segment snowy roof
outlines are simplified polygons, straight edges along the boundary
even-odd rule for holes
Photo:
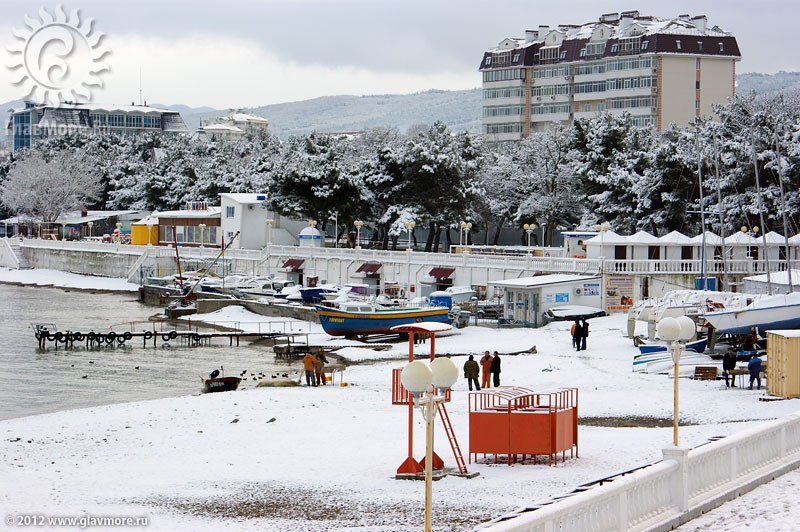
[[[264,202],[268,197],[266,193],[262,193],[258,194],[254,193],[222,193],[218,195],[222,198],[228,198],[240,204],[259,204]]]
[[[100,210],[88,210],[85,216],[79,211],[73,211],[61,214],[55,221],[55,223],[72,225],[86,223],[90,221],[93,222],[104,220],[114,217],[119,217],[129,215],[136,215],[143,211],[133,210],[108,211]]]
[[[758,242],[750,234],[740,231],[734,233],[725,237],[725,245],[752,245]]]
[[[594,237],[590,239],[584,241],[584,243],[589,244],[604,244],[602,245],[611,244],[627,244],[629,241],[629,237],[620,235],[610,230],[608,231],[600,232]]]
[[[237,112],[230,115],[226,117],[236,122],[257,122],[268,123],[269,121],[268,119],[254,115],[246,113]]]
[[[674,230],[667,234],[662,236],[658,239],[660,243],[667,244],[688,244],[692,243],[692,239],[686,235],[678,231]]]
[[[159,212],[157,211],[152,214],[155,216],[166,218],[215,218],[220,217],[221,207],[214,207],[210,206],[205,210],[180,210]]]
[[[154,215],[150,215],[140,220],[131,223],[131,225],[158,225],[159,221],[158,217]]]
[[[722,240],[720,236],[713,233],[709,231],[705,231],[705,244],[711,246],[718,246],[722,244]],[[692,243],[699,245],[703,245],[703,235],[702,233],[692,238],[691,239]]]
[[[552,274],[548,275],[544,275],[496,281],[490,281],[489,285],[511,288],[515,287],[520,288],[528,288],[556,284],[594,280],[598,280],[600,277],[592,276],[584,276],[568,274]]]
[[[628,237],[628,242],[632,244],[641,243],[655,243],[660,242],[658,238],[646,231],[640,231]]]
[[[158,108],[142,105],[124,105],[93,103],[72,103],[60,102],[57,107],[46,104],[33,104],[36,109],[70,109],[95,111],[120,112],[127,112],[125,113],[136,112],[147,114],[154,113],[158,114],[169,113],[179,114],[178,112],[167,109]],[[16,108],[12,110],[15,112],[25,111],[27,108]]]
[[[774,231],[770,231],[770,232],[763,236],[766,238],[767,243],[778,244],[785,244],[786,238],[782,235]]]

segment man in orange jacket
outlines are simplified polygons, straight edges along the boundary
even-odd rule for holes
[[[480,360],[482,371],[482,379],[481,388],[490,388],[490,372],[493,359],[488,349]]]
[[[310,352],[305,355],[303,360],[306,382],[306,386],[317,386],[315,378],[315,367],[318,361]]]

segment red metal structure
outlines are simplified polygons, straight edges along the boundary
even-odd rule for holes
[[[408,456],[397,470],[397,475],[414,475],[421,474],[424,470],[425,460],[417,461],[413,456],[413,422],[414,406],[412,397],[402,385],[400,378],[402,368],[392,370],[392,405],[408,405]],[[422,322],[414,324],[404,325],[393,327],[392,330],[409,334],[409,362],[414,361],[414,334],[419,333],[430,336],[430,361],[435,359],[435,333],[450,330],[452,326],[440,323],[430,322]],[[443,424],[460,472],[463,474],[467,473],[466,465],[462,456],[444,404],[440,403],[437,407],[439,416]],[[440,470],[444,468],[444,464],[441,458],[434,452],[431,466],[435,470]],[[449,389],[445,392],[445,402],[449,402],[451,393]]]
[[[578,435],[577,430],[578,408],[578,389],[570,388],[551,393],[536,393],[522,387],[500,387],[494,389],[471,393],[469,397],[469,412],[470,462],[473,454],[494,454],[496,464],[498,455],[506,455],[509,465],[517,461],[517,455],[521,455],[523,462],[527,454],[533,457],[546,455],[551,466],[560,452],[564,461],[567,449],[572,456],[578,457]]]

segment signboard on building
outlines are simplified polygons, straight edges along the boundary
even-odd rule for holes
[[[633,294],[634,278],[631,276],[610,276],[606,278],[606,298],[605,303],[607,311],[612,312],[626,311],[633,305]]]
[[[600,295],[600,283],[583,283],[583,296],[596,296]]]

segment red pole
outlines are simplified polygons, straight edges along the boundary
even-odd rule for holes
[[[413,460],[413,423],[414,407],[412,398],[409,398],[408,413],[408,457]],[[413,362],[414,356],[414,343],[415,333],[411,332],[409,334],[409,362]]]

